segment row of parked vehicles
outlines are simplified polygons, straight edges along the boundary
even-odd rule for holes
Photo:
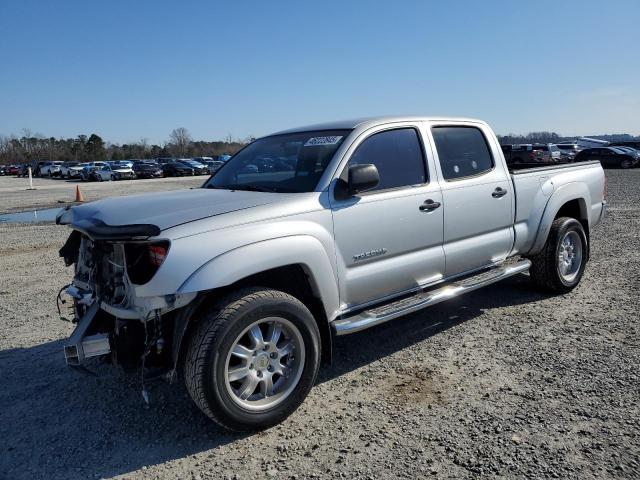
[[[534,164],[564,163],[595,160],[599,160],[605,168],[631,168],[640,166],[640,142],[621,142],[617,144],[605,145],[593,148],[585,148],[577,143],[541,144],[525,144],[501,145],[506,160],[509,165],[530,166]]]
[[[84,162],[70,161],[44,161],[33,164],[11,165],[1,167],[0,175],[7,175],[28,176],[28,168],[32,167],[32,176],[41,177],[72,179],[78,179],[84,181],[107,181],[124,180],[140,178],[158,178],[172,176],[210,175],[216,171],[229,159],[231,155],[220,155],[215,158],[211,157],[179,158],[163,158],[153,159]]]

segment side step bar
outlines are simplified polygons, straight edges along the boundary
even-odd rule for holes
[[[514,264],[497,267],[470,277],[455,281],[437,289],[419,293],[413,296],[401,299],[391,303],[361,312],[351,317],[335,320],[332,324],[336,335],[344,335],[360,331],[365,329],[414,312],[446,300],[491,284],[526,271],[531,267],[531,261],[523,259]]]

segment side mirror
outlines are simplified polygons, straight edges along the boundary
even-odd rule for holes
[[[380,180],[378,171],[376,166],[372,164],[363,164],[359,165],[354,165],[349,168],[348,173],[348,191],[351,196],[374,188],[378,185]]]

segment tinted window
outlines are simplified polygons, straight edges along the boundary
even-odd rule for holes
[[[348,166],[363,164],[374,164],[378,170],[380,178],[380,184],[373,190],[380,190],[420,184],[424,184],[426,180],[425,165],[421,145],[416,131],[412,128],[404,128],[377,133],[364,140],[353,154],[349,161]]]
[[[450,180],[481,174],[493,168],[493,160],[484,136],[479,129],[472,127],[433,127],[432,132],[444,178]]]

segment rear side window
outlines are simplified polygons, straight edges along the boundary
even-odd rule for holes
[[[416,130],[412,128],[403,128],[376,133],[364,140],[356,150],[349,161],[348,166],[363,164],[373,164],[377,167],[380,178],[380,183],[374,190],[382,190],[426,183],[426,177],[425,164],[421,145]]]
[[[481,174],[491,170],[494,165],[492,157],[485,138],[481,131],[474,127],[435,127],[431,129],[437,151],[443,175],[446,180],[452,180]]]

